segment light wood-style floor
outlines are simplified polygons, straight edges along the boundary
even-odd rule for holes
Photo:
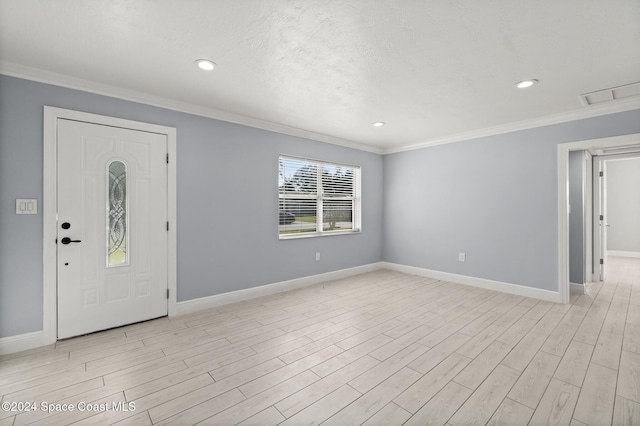
[[[59,342],[58,345],[0,357],[0,393],[3,403],[36,403],[23,412],[0,410],[0,426],[34,424],[132,424],[309,425],[523,425],[640,425],[640,259],[611,258],[610,278],[603,284],[591,284],[586,295],[572,297],[572,304],[562,305],[388,271],[379,271],[170,319],[156,320]],[[61,404],[46,413],[42,404]],[[60,412],[65,403],[75,411]]]

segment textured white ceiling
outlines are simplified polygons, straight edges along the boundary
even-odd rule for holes
[[[287,127],[309,132],[317,139],[353,142],[372,149],[388,151],[463,133],[592,108],[581,103],[578,95],[640,81],[640,0],[423,0],[0,0],[0,69],[23,70],[24,74],[43,72],[62,80],[91,82],[97,88],[114,88],[192,108],[205,114],[267,128]],[[197,58],[210,58],[219,66],[207,74],[192,65]],[[527,90],[516,90],[513,84],[525,78],[538,78],[541,83]],[[374,120],[388,123],[380,129],[370,126]]]

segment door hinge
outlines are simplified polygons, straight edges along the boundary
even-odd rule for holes
[[[166,226],[166,230],[169,231],[169,221],[167,221]]]
[[[168,288],[166,294],[167,299],[169,299],[169,296],[170,292]]]
[[[603,171],[600,171],[599,174],[600,177],[603,177]]]
[[[603,265],[604,264],[604,260],[602,259],[600,259],[600,264]]]
[[[169,161],[169,155],[167,152],[166,157],[166,162],[168,165]]]

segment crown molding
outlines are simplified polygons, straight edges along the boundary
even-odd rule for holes
[[[267,121],[180,101],[151,94],[100,83],[10,62],[0,60],[0,74],[38,82],[97,94],[190,114],[288,135],[378,154],[382,154],[382,149],[352,141]]]
[[[635,98],[626,100],[617,100],[606,104],[590,106],[564,113],[557,114],[526,120],[451,135],[439,138],[430,139],[412,144],[405,145],[398,147],[390,147],[382,150],[383,155],[414,150],[432,146],[458,142],[468,140],[535,128],[545,126],[557,124],[616,113],[640,109],[640,99]]]
[[[141,92],[73,77],[40,69],[0,60],[0,74],[92,93],[200,116],[274,132],[383,155],[414,150],[428,147],[518,131],[632,110],[640,109],[640,99],[617,100],[604,104],[593,105],[572,111],[475,130],[393,147],[380,148],[353,141],[241,115]]]

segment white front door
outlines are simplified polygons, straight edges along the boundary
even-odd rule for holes
[[[167,215],[167,139],[166,135],[58,118],[57,137],[57,286],[58,338],[66,338],[167,315],[167,262],[168,256]]]

